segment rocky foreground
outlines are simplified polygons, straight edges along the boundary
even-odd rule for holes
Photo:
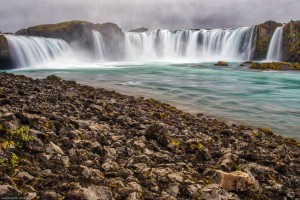
[[[245,199],[300,199],[300,144],[294,140],[275,135],[268,129],[253,129],[249,127],[225,123],[201,114],[193,115],[179,110],[167,104],[151,99],[122,95],[112,91],[80,85],[73,81],[66,81],[52,75],[44,79],[35,79],[4,73],[0,73],[0,184],[0,197],[26,197],[26,199],[135,199],[218,199],[226,200]]]

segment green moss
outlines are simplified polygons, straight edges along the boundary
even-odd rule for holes
[[[206,185],[209,185],[214,183],[213,179],[209,178],[203,180]]]
[[[21,127],[10,130],[10,137],[11,139],[15,144],[18,149],[23,149],[23,148],[27,143],[33,139],[33,137],[29,135],[29,130],[31,129],[27,126],[21,126]]]
[[[174,146],[175,146],[175,148],[179,149],[181,145],[180,141],[176,139],[171,139],[170,144]]]
[[[145,100],[150,103],[155,103],[157,101],[155,99],[151,98]]]
[[[265,128],[259,128],[258,130],[266,134],[273,134],[273,131],[271,129]]]
[[[236,169],[236,171],[242,171],[242,170],[240,165],[238,165]]]
[[[29,28],[30,31],[42,32],[46,32],[48,33],[60,31],[60,30],[71,31],[75,29],[79,26],[81,25],[85,25],[89,24],[88,22],[84,21],[76,21],[76,20],[74,21],[64,22],[56,24],[51,24],[41,25]]]
[[[19,163],[19,159],[17,155],[14,153],[12,153],[11,162],[11,166],[13,169],[17,168]]]

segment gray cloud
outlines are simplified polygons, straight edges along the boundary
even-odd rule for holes
[[[71,20],[84,20],[96,23],[113,22],[118,24],[124,31],[143,26],[152,29],[164,28],[169,29],[194,28],[223,28],[244,26],[248,26],[270,20],[274,20],[280,22],[287,22],[291,20],[300,19],[299,12],[300,4],[300,0],[215,0],[209,0],[205,1],[201,0],[126,0],[17,0],[0,0],[0,30],[3,32],[14,32],[20,29],[40,24],[54,23]]]

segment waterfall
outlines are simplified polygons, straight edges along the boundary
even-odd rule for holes
[[[281,59],[281,49],[282,45],[283,31],[283,27],[277,27],[273,34],[268,50],[267,56],[267,60],[270,61],[280,61]]]
[[[8,41],[9,49],[11,55],[17,67],[32,66],[50,61],[54,60],[70,49],[69,45],[63,40],[59,39],[53,39],[38,37],[17,36],[13,35],[4,35]]]
[[[101,33],[97,31],[93,30],[92,33],[93,42],[94,48],[94,56],[96,60],[103,60],[104,58],[104,45]]]
[[[243,60],[251,60],[252,56],[255,33],[254,35],[255,26],[251,27],[245,27],[234,29],[228,29],[224,30],[220,29],[206,30],[179,30],[175,31],[165,30],[158,30],[140,33],[129,32],[125,34],[126,60],[166,60],[183,59],[207,61],[222,60],[238,61]]]

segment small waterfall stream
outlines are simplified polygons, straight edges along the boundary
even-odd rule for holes
[[[267,61],[280,61],[281,59],[281,49],[282,45],[283,31],[283,27],[277,27],[273,34],[268,50],[267,57]]]
[[[94,46],[94,57],[97,61],[105,59],[104,58],[104,51],[105,49],[104,44],[101,33],[97,31],[93,30],[92,33],[93,42]]]

